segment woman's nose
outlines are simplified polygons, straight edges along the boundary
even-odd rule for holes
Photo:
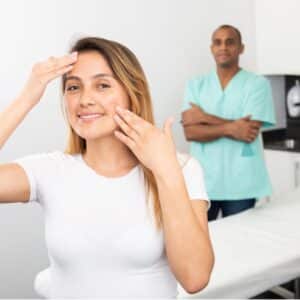
[[[84,107],[85,106],[94,105],[95,103],[95,99],[94,101],[92,95],[85,93],[86,94],[82,94],[80,98],[80,106]]]

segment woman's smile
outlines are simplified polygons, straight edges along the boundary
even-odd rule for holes
[[[92,113],[88,114],[81,114],[83,115],[79,114],[78,117],[80,122],[89,123],[90,123],[103,117],[104,115],[105,114],[97,113]]]

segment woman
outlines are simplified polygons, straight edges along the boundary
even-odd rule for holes
[[[154,126],[150,95],[144,73],[134,54],[124,46],[116,42],[93,37],[80,39],[73,47],[70,55],[58,58],[51,57],[46,61],[35,65],[29,80],[19,97],[2,113],[0,120],[0,146],[4,143],[30,110],[38,103],[48,83],[55,78],[63,75],[63,106],[70,133],[66,152],[56,151],[31,155],[0,166],[0,179],[1,183],[0,202],[38,202],[44,210],[46,238],[50,263],[50,267],[38,274],[35,281],[35,288],[38,294],[47,298],[58,297],[176,297],[177,291],[176,279],[187,292],[194,293],[201,290],[207,285],[213,265],[213,254],[207,226],[207,213],[208,201],[203,182],[201,168],[195,160],[176,153],[171,132],[171,118],[166,121],[163,130]]]

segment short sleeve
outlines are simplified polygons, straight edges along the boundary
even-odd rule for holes
[[[49,174],[51,169],[53,165],[53,159],[58,155],[58,151],[48,153],[41,153],[30,155],[20,158],[14,160],[13,162],[16,163],[22,167],[26,174],[30,185],[30,196],[27,202],[23,203],[29,203],[33,202],[42,203],[42,192],[41,188],[42,184],[47,178],[47,174]]]
[[[202,168],[199,162],[193,157],[189,156],[185,164],[184,164],[182,169],[188,193],[191,200],[204,200],[208,202],[208,209],[210,206],[210,201],[209,199],[206,191],[204,179],[203,172]]]
[[[201,78],[196,78],[189,80],[186,84],[184,94],[184,98],[182,106],[182,112],[191,108],[190,102],[197,104],[198,102],[198,98],[199,90],[201,87],[201,82],[202,82]]]
[[[247,102],[246,100],[243,116],[251,115],[251,119],[254,120],[263,122],[262,127],[265,128],[273,126],[276,123],[275,118],[274,106],[272,97],[272,93],[270,84],[267,79],[261,76],[257,76],[251,84],[247,97]]]
[[[191,102],[193,98],[192,92],[191,90],[190,81],[188,81],[185,87],[184,96],[184,98],[182,106],[182,111],[188,110],[190,107],[189,101],[190,102]]]

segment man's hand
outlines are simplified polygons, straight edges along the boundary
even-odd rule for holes
[[[261,122],[251,120],[251,116],[248,116],[241,118],[226,124],[228,131],[230,137],[234,139],[243,141],[249,143],[253,142],[256,138],[259,133]]]
[[[210,116],[206,113],[204,111],[201,107],[190,102],[191,108],[183,112],[182,113],[182,122],[183,126],[187,126],[197,124],[208,124],[208,116]]]

